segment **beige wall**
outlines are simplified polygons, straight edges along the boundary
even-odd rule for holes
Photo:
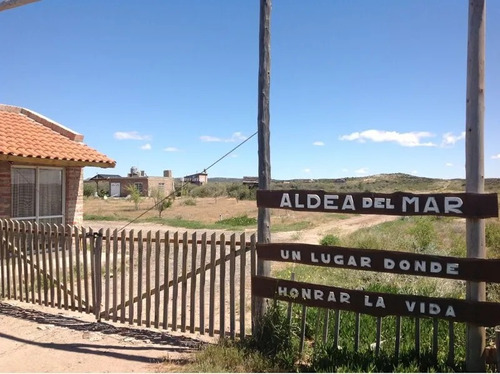
[[[174,178],[164,177],[125,177],[123,178],[113,178],[109,179],[109,183],[120,183],[120,197],[125,197],[130,194],[127,190],[128,186],[133,185],[136,183],[142,183],[143,189],[143,196],[151,196],[151,189],[156,188],[162,183],[164,184],[164,195],[167,196],[175,190],[174,185]]]

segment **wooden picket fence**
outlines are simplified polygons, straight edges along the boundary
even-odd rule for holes
[[[251,331],[251,303],[250,286],[251,276],[256,270],[256,235],[251,235],[248,242],[246,235],[207,234],[168,232],[102,230],[94,231],[79,227],[22,222],[2,219],[0,223],[0,296],[49,307],[95,314],[97,320],[103,319],[118,322],[185,332],[234,337],[244,336]]]

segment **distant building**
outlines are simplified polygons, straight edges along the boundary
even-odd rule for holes
[[[202,173],[198,173],[191,175],[185,176],[184,178],[184,182],[195,184],[200,186],[205,184],[208,183],[208,174],[205,172],[200,172]]]
[[[257,188],[259,183],[259,181],[258,177],[254,177],[244,176],[243,179],[242,183],[250,188]]]
[[[165,197],[175,191],[174,182],[171,170],[164,170],[162,177],[149,176],[148,177],[144,171],[138,171],[136,167],[132,167],[130,172],[127,177],[122,177],[118,175],[114,175],[98,174],[87,181],[95,181],[96,185],[100,181],[106,181],[109,185],[109,193],[111,197],[125,197],[129,195],[128,189],[132,184],[138,189],[142,196],[151,196],[152,190],[157,188],[161,190]]]

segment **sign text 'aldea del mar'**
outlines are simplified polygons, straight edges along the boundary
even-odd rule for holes
[[[415,194],[399,192],[390,194],[374,193],[355,193],[345,194],[320,191],[294,190],[258,190],[257,195],[257,205],[261,207],[309,211],[340,213],[371,214],[396,215],[430,215],[451,216],[476,218],[498,217],[498,209],[497,194],[451,193],[427,194]]]
[[[487,326],[500,324],[500,303],[472,302],[456,299],[369,292],[258,276],[252,278],[253,295],[300,303],[305,305],[353,311],[379,316],[389,315],[435,317]],[[258,258],[264,260],[290,262],[320,266],[446,278],[480,282],[500,282],[500,260],[451,257],[383,250],[363,249],[291,243],[257,244]],[[339,194],[322,191],[306,191],[300,190],[268,191],[262,190],[257,192],[257,206],[263,207],[304,211],[398,215],[434,215],[470,218],[498,217],[498,202],[496,194],[447,193],[439,194],[415,194],[399,192],[390,194],[364,193]]]

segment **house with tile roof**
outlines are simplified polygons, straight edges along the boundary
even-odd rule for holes
[[[107,168],[113,168],[116,162],[105,155],[84,144],[82,135],[56,122],[30,110],[16,106],[0,105],[0,218],[9,218],[41,223],[74,224],[81,224],[83,220],[83,167],[88,166]]]

